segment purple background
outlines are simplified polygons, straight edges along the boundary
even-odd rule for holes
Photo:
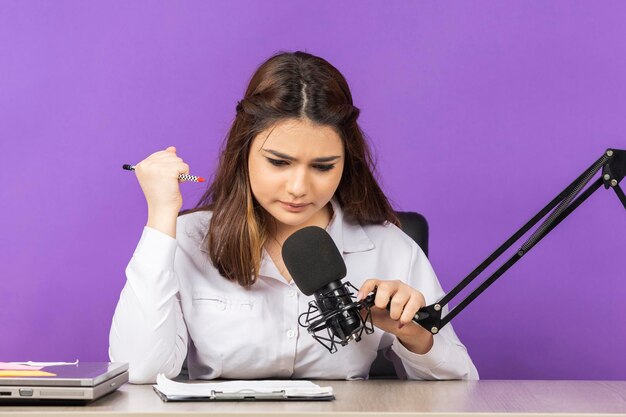
[[[345,73],[362,114],[360,121],[376,151],[382,184],[398,208],[423,212],[431,225],[431,261],[447,292],[611,146],[626,149],[626,3],[621,1],[345,2],[239,1],[130,2],[90,1],[4,1],[0,2],[0,136],[2,140],[1,223],[0,360],[107,360],[108,332],[113,311],[125,279],[124,272],[146,220],[145,201],[133,174],[120,169],[123,163],[135,163],[155,151],[174,144],[196,175],[211,177],[219,147],[234,116],[236,104],[256,66],[279,50],[304,50],[324,57]],[[613,192],[602,188],[453,322],[484,379],[626,379],[625,211]],[[185,207],[191,207],[203,192],[203,184],[183,184]]]

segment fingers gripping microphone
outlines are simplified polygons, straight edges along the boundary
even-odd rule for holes
[[[374,332],[369,307],[365,303],[353,301],[357,289],[347,281],[344,285],[341,281],[346,275],[346,267],[342,257],[332,239],[324,229],[314,226],[299,229],[285,241],[282,250],[283,260],[292,278],[299,289],[307,296],[314,295],[315,301],[309,302],[309,310],[299,316],[299,324],[307,329],[312,336],[332,353],[336,351],[338,341],[343,347],[351,340],[359,341],[363,332],[368,334]],[[361,316],[360,311],[363,306],[367,309],[365,317]],[[326,336],[317,334],[326,330]]]

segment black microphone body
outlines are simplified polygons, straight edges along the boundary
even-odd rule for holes
[[[352,299],[351,291],[347,285],[338,280],[331,282],[324,287],[317,290],[314,294],[317,306],[324,318],[324,323],[319,323],[322,325],[331,325],[331,330],[340,340],[342,345],[346,345],[350,339],[360,338],[359,331],[362,325],[362,319],[359,313],[358,305]],[[316,331],[315,327],[312,331]]]

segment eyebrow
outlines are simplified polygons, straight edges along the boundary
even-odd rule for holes
[[[293,157],[277,151],[269,149],[262,149],[266,152],[270,153],[275,156],[291,161],[297,161],[297,159]],[[327,157],[322,157],[313,159],[313,162],[318,162],[316,163],[325,162],[330,162],[340,158],[342,156],[331,156]]]

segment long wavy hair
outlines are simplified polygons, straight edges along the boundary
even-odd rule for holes
[[[258,134],[287,119],[308,119],[317,124],[334,128],[344,142],[345,158],[343,174],[334,196],[346,214],[362,224],[381,224],[387,221],[398,226],[399,222],[388,200],[375,179],[373,162],[370,151],[357,121],[360,111],[353,103],[352,96],[345,78],[335,67],[320,57],[299,51],[291,53],[280,53],[271,57],[258,68],[252,77],[243,98],[236,106],[236,117],[225,140],[214,179],[195,207],[180,214],[204,210],[213,211],[206,242],[212,263],[224,277],[247,288],[255,282],[259,274],[263,247],[269,236],[269,215],[254,198],[249,181],[248,160],[251,143]]]

